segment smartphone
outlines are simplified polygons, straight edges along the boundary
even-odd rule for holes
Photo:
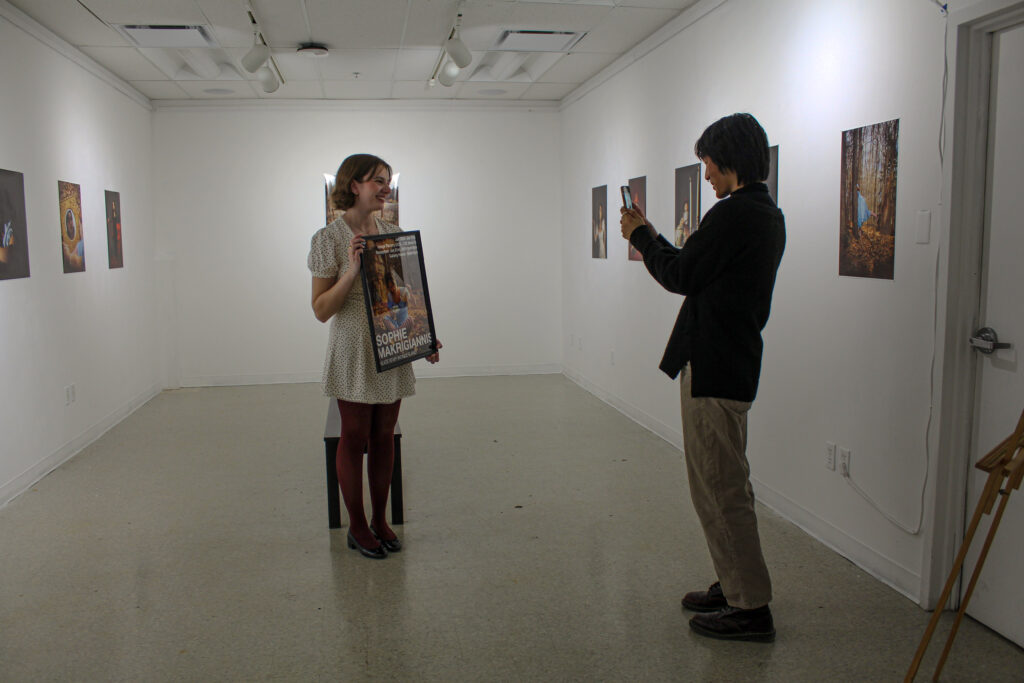
[[[632,201],[630,193],[628,186],[620,186],[620,191],[622,198],[623,205],[627,210],[633,208]]]

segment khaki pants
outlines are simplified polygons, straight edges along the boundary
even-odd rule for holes
[[[701,523],[717,576],[729,606],[752,610],[771,601],[771,582],[761,549],[754,506],[754,497],[749,478],[749,465],[745,454],[747,435],[747,414],[751,404],[747,402],[707,397],[695,398],[691,396],[691,371],[687,365],[681,379],[681,404],[685,459],[693,506]]]

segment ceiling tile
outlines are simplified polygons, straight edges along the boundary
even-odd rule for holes
[[[91,14],[74,0],[14,0],[11,4],[31,17],[67,42],[79,47],[84,45],[97,46],[130,46],[129,41],[114,30],[109,28]]]
[[[397,48],[401,46],[409,0],[307,0],[309,18],[312,28],[312,39],[337,49],[352,49]]]
[[[518,99],[526,91],[530,84],[524,83],[489,83],[468,82],[455,86],[459,88],[457,95],[458,99]]]
[[[369,81],[390,81],[394,75],[397,50],[332,50],[327,57],[317,60],[323,80],[357,80],[353,73],[359,73],[358,80]]]
[[[412,81],[419,80],[425,83],[432,74],[441,51],[438,47],[432,50],[400,50],[397,56],[394,78],[399,81]]]
[[[402,47],[415,49],[420,48],[433,48],[438,49],[447,38],[456,18],[458,4],[458,0],[418,0],[410,3],[408,20],[406,24]]]
[[[286,80],[305,81],[320,81],[320,65],[323,59],[304,56],[292,51],[276,50],[272,53],[274,61],[278,66]],[[246,52],[242,50],[242,55],[238,56],[239,64],[241,57]]]
[[[258,86],[255,88],[258,94],[262,98],[277,99],[324,99],[323,89],[319,81],[286,81],[273,93],[264,93]]]
[[[286,49],[293,49],[301,43],[310,41],[310,30],[302,0],[250,0],[251,5],[263,31],[265,39],[271,47]]]
[[[192,99],[252,99],[256,97],[258,85],[248,81],[181,81],[177,83]],[[218,91],[209,93],[205,90]]]
[[[384,81],[325,81],[323,85],[326,96],[331,99],[391,99],[391,83]]]
[[[462,39],[471,50],[485,51],[492,47],[503,29],[577,31],[589,31],[600,25],[614,8],[604,6],[588,5],[580,6],[503,2],[471,2],[463,6]]]
[[[641,42],[674,18],[680,14],[677,10],[633,8],[619,8],[612,9],[608,19],[576,45],[575,50],[585,52],[624,53]]]
[[[97,17],[110,24],[172,24],[187,25],[204,23],[205,18],[193,0],[82,0],[82,4],[86,5]]]
[[[615,4],[621,7],[633,7],[650,8],[671,9],[681,11],[690,7],[696,4],[698,0],[621,0]]]
[[[248,15],[243,4],[237,0],[195,0],[205,18],[205,23],[210,26],[219,45],[224,48],[249,47],[253,44],[253,36]]]
[[[168,78],[154,64],[147,59],[137,50],[131,47],[81,47],[82,51],[121,78],[128,81],[143,80],[162,80]]]
[[[165,80],[161,81],[131,81],[130,84],[149,98],[154,100],[167,99],[189,99],[187,94],[177,83],[170,81]]]
[[[457,91],[454,87],[447,88],[437,84],[430,86],[423,80],[417,80],[415,81],[398,81],[393,84],[392,97],[399,99],[453,99],[457,96]]]
[[[602,53],[588,53],[574,52],[563,57],[557,62],[537,80],[543,83],[582,83],[600,71],[617,58],[618,54]]]
[[[526,90],[521,99],[532,100],[560,100],[565,96],[577,88],[579,84],[575,83],[535,83]]]

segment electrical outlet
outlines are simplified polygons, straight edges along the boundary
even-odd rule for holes
[[[610,365],[614,366],[615,364],[615,360],[614,351],[610,351]]]
[[[71,404],[72,400],[71,388],[69,384],[68,386],[65,386],[65,406],[69,406]]]
[[[825,465],[828,470],[832,471],[836,471],[836,444],[831,442],[826,442],[826,446]]]
[[[848,478],[850,475],[850,471],[851,451],[846,448],[839,448],[839,466],[841,475]]]

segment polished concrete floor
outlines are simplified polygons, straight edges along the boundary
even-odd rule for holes
[[[420,681],[900,681],[930,615],[762,507],[761,531],[775,585],[775,644],[715,642],[692,634],[678,600],[684,591],[704,587],[715,577],[687,496],[680,453],[559,375],[421,380],[402,410],[406,524],[397,529],[407,548],[383,561],[367,560],[345,547],[345,529],[327,530],[321,436],[326,403],[313,384],[166,391],[0,511],[0,681]],[[961,629],[943,681],[1023,681],[1024,651],[970,620]],[[919,680],[928,680],[942,640],[933,644]]]

